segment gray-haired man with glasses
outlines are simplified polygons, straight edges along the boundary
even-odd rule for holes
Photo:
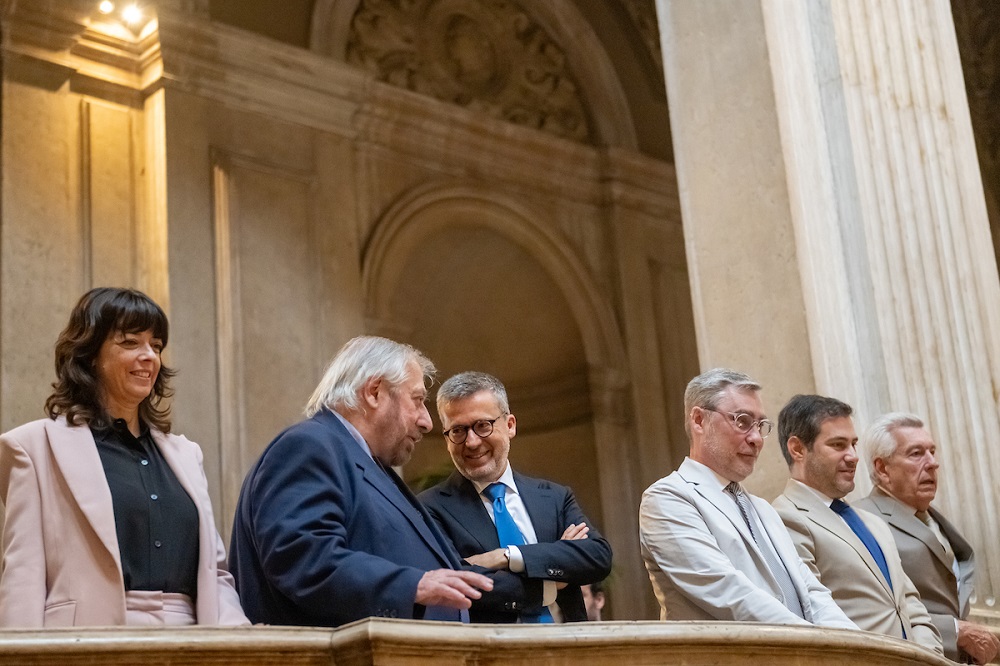
[[[759,384],[744,374],[729,369],[713,369],[690,381],[685,393],[685,426],[690,442],[690,453],[677,470],[645,490],[640,507],[640,538],[642,555],[664,620],[726,620],[857,628],[833,601],[830,591],[823,587],[799,557],[780,518],[767,502],[746,492],[740,483],[751,473],[772,425],[764,413]]]
[[[469,618],[474,622],[503,623],[524,622],[587,621],[587,612],[580,586],[602,580],[610,573],[612,555],[610,546],[583,514],[569,488],[514,472],[508,462],[510,442],[516,433],[516,420],[509,407],[506,390],[500,380],[483,372],[464,372],[445,381],[437,393],[437,405],[448,450],[457,469],[447,480],[418,496],[466,561],[490,569],[511,571],[537,582],[538,598],[512,603],[504,610],[472,608]]]

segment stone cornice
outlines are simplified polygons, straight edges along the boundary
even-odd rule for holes
[[[365,105],[359,111],[357,124],[360,136],[374,144],[389,147],[395,152],[411,156],[414,161],[432,165],[455,176],[498,179],[530,189],[558,188],[562,197],[599,205],[603,194],[591,185],[599,178],[601,165],[598,151],[590,147],[553,137],[543,132],[520,127],[384,84],[374,83]],[[470,145],[477,145],[481,150],[468,151]]]
[[[69,82],[74,90],[136,107],[141,105],[145,91],[156,83],[159,58],[159,41],[157,37],[155,19],[149,21],[138,35],[122,25],[111,21],[103,21],[94,16],[94,3],[67,2],[56,5],[26,2],[14,6],[3,18],[3,56],[7,61],[41,64],[50,71],[59,73],[60,83]]]
[[[672,166],[622,149],[598,149],[528,129],[375,81],[370,75],[335,59],[268,39],[185,12],[161,9],[139,36],[96,22],[78,8],[75,13],[26,9],[4,17],[4,53],[56,66],[77,91],[139,107],[146,96],[162,87],[179,90],[281,120],[364,141],[371,148],[383,147],[397,155],[453,176],[489,179],[520,191],[557,190],[561,197],[590,205],[615,204],[660,217],[678,218]],[[482,150],[468,151],[468,145],[479,145]],[[593,187],[602,180],[606,187]]]
[[[604,151],[604,176],[608,197],[616,205],[635,210],[670,222],[680,230],[681,224],[681,214],[675,167],[671,164],[629,151],[616,148],[609,148]]]
[[[372,82],[369,75],[326,57],[217,23],[206,22],[181,13],[160,12],[159,27],[165,85],[287,121],[342,135],[353,135],[353,116]]]

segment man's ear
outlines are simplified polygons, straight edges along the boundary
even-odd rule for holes
[[[508,435],[510,439],[514,438],[516,434],[516,419],[513,414],[508,414],[506,418],[506,422],[508,430]]]
[[[384,394],[385,387],[382,377],[374,377],[366,381],[361,390],[361,398],[362,406],[367,406],[374,410],[378,407],[379,401]]]
[[[807,450],[801,439],[793,435],[788,438],[787,443],[787,448],[793,463],[798,462],[802,462],[806,456]]]
[[[692,410],[688,417],[690,421],[691,428],[691,432],[703,432],[705,425],[706,410],[700,407],[696,406],[692,408]]]
[[[878,479],[878,485],[882,486],[888,489],[889,484],[888,483],[889,477],[886,466],[885,460],[881,458],[877,458],[872,462]]]

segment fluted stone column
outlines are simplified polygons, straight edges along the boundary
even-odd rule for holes
[[[1000,581],[1000,504],[994,481],[1000,474],[1000,429],[996,386],[1000,384],[1000,289],[950,7],[947,0],[884,1],[814,0],[803,2],[724,0],[658,0],[679,181],[702,367],[731,363],[764,379],[768,409],[775,413],[791,393],[815,391],[845,399],[856,407],[859,429],[887,410],[909,410],[924,416],[938,443],[942,467],[937,505],[959,524],[977,548],[977,611],[991,615]],[[758,492],[769,496],[779,492],[786,473],[773,444],[754,478]]]

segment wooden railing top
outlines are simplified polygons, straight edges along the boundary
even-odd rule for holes
[[[610,622],[563,625],[465,625],[370,618],[338,629],[258,627],[242,628],[197,627],[177,629],[122,628],[75,630],[17,630],[0,632],[0,662],[6,666],[46,664],[73,666],[80,664],[141,665],[234,664],[296,666],[321,664],[343,666],[407,665],[572,664],[627,666],[634,664],[721,664],[759,665],[874,666],[948,665],[952,663],[914,644],[868,633],[840,630],[737,623],[662,622]]]

